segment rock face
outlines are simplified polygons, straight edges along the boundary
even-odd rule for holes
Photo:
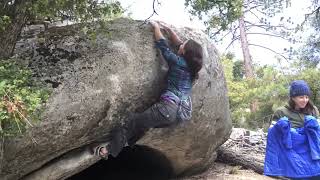
[[[167,68],[166,64],[154,46],[154,40],[152,28],[148,25],[139,26],[141,22],[125,19],[118,19],[106,25],[102,30],[98,30],[91,39],[87,38],[77,26],[55,28],[54,31],[35,41],[27,39],[18,43],[17,54],[23,56],[33,70],[35,78],[39,81],[44,82],[52,87],[53,92],[46,105],[42,117],[42,121],[29,129],[25,135],[5,140],[3,156],[1,163],[0,179],[18,179],[23,177],[27,179],[63,179],[82,170],[98,160],[91,156],[84,147],[94,141],[106,137],[116,123],[122,122],[132,112],[140,112],[156,102],[163,88],[164,80]],[[229,136],[231,128],[231,123],[226,85],[218,54],[216,49],[203,33],[184,28],[176,30],[183,39],[191,38],[196,40],[202,44],[204,49],[204,66],[200,73],[200,78],[194,86],[192,97],[193,101],[193,116],[191,122],[179,126],[175,128],[155,129],[150,130],[138,143],[151,147],[163,153],[169,160],[175,174],[184,174],[193,173],[204,169],[216,159],[215,151]],[[53,168],[54,172],[47,169]],[[53,167],[58,165],[58,169]]]

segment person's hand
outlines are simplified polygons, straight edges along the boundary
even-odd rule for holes
[[[167,24],[163,22],[159,22],[159,23],[161,27],[162,28],[166,30],[167,31],[171,31],[171,29],[168,24]]]
[[[315,117],[310,115],[306,115],[305,117],[305,121],[313,120],[317,120],[316,119]]]
[[[276,121],[271,121],[271,123],[269,127],[270,128],[272,128],[276,123]]]
[[[149,21],[150,25],[154,28],[159,28],[159,23],[155,21]]]

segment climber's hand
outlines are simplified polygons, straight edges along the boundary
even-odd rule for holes
[[[150,25],[154,28],[159,28],[159,23],[155,21],[149,21]]]

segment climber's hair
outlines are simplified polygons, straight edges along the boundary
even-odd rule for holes
[[[186,60],[186,61],[191,72],[192,80],[193,81],[198,79],[199,78],[199,74],[198,73],[201,69],[203,65],[203,50],[201,45],[197,42],[191,39],[187,41],[187,42],[184,46],[184,52],[183,56]]]

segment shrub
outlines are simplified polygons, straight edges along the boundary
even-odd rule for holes
[[[32,80],[32,75],[31,71],[21,65],[17,64],[14,60],[1,60],[0,63],[0,127],[0,136],[14,136],[22,133],[35,122],[39,121],[41,111],[40,106],[49,98],[49,90],[43,87],[38,83]]]

